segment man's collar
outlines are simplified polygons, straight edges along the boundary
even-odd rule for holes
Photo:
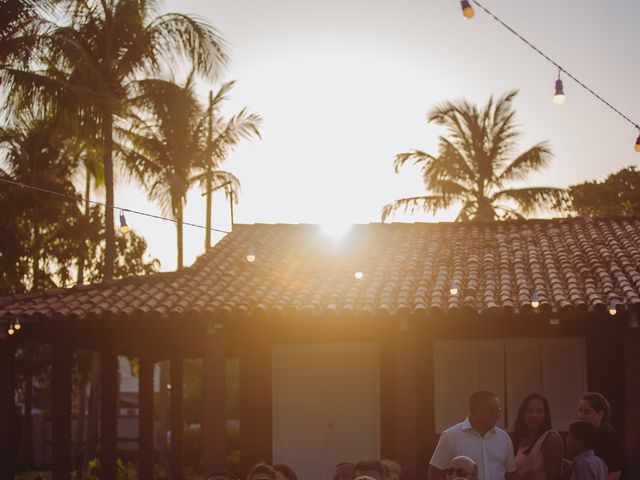
[[[462,429],[465,430],[469,430],[473,431],[479,435],[480,434],[476,431],[475,431],[470,421],[470,417],[468,415],[464,421],[463,421],[462,425]],[[495,433],[496,431],[496,425],[489,430],[485,433]]]

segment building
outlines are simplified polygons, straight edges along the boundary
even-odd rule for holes
[[[640,477],[640,328],[640,218],[573,219],[427,224],[358,224],[340,239],[329,238],[314,225],[241,225],[188,268],[175,272],[3,299],[0,314],[5,323],[21,320],[20,333],[0,340],[0,397],[4,402],[0,412],[0,452],[6,452],[12,349],[19,337],[53,344],[54,404],[54,472],[62,479],[68,470],[69,352],[76,348],[101,350],[103,357],[103,461],[107,469],[114,462],[116,353],[140,357],[140,455],[142,479],[151,478],[148,439],[153,437],[151,376],[155,362],[171,359],[172,478],[182,478],[181,358],[203,358],[205,465],[218,468],[224,463],[224,359],[237,358],[240,365],[240,455],[244,470],[257,461],[289,463],[306,480],[325,480],[336,462],[383,456],[399,460],[410,480],[426,477],[427,463],[441,430],[465,417],[468,394],[478,388],[494,390],[504,398],[503,425],[510,426],[523,396],[537,390],[549,397],[556,428],[563,429],[577,417],[577,401],[585,390],[601,391],[613,406],[613,424],[626,444],[629,478]],[[5,467],[0,480],[9,478]]]

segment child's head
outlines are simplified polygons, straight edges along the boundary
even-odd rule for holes
[[[571,454],[576,455],[585,451],[594,449],[594,447],[597,435],[597,428],[591,423],[587,421],[579,421],[571,424],[569,427],[569,432],[567,440],[567,449]]]

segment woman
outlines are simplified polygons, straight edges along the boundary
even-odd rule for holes
[[[579,419],[587,421],[591,423],[598,428],[598,434],[594,450],[595,454],[605,462],[609,470],[608,480],[619,480],[624,464],[621,445],[617,435],[610,423],[610,408],[608,400],[601,394],[596,392],[591,392],[584,395],[581,400],[579,406]]]
[[[537,392],[526,397],[520,405],[513,429],[513,437],[515,460],[518,473],[523,480],[555,480],[560,478],[562,456],[563,458],[563,442],[560,436],[551,426],[551,419],[549,405],[545,397]]]

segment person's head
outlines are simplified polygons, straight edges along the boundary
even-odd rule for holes
[[[247,476],[247,480],[277,480],[277,476],[276,472],[273,467],[263,462],[260,462],[253,467]]]
[[[387,480],[400,480],[402,476],[402,470],[401,466],[397,461],[389,459],[382,459],[382,463],[385,468]]]
[[[285,464],[276,464],[272,466],[276,472],[276,476],[277,480],[298,480],[297,476],[293,469],[289,466]]]
[[[502,409],[499,397],[494,393],[487,391],[476,391],[471,396],[469,400],[469,408],[470,418],[475,427],[485,430],[489,430],[495,427],[498,419],[502,413]]]
[[[355,465],[350,462],[342,462],[337,464],[335,468],[332,476],[333,480],[354,480],[354,469]]]
[[[371,477],[375,480],[386,480],[386,475],[385,468],[380,460],[364,460],[356,463],[354,469],[354,478],[361,476],[367,476]]]
[[[604,424],[608,424],[610,421],[610,406],[608,401],[602,394],[595,392],[589,392],[584,395],[580,401],[579,406],[579,419],[590,422],[597,428]]]
[[[570,454],[574,456],[585,451],[593,449],[596,441],[597,433],[597,427],[588,421],[581,420],[570,425],[567,440],[567,449]]]
[[[235,480],[235,478],[231,472],[224,470],[217,470],[212,472],[205,478],[208,480]]]
[[[549,404],[546,398],[542,395],[538,393],[533,393],[524,398],[520,406],[518,412],[513,428],[514,436],[516,440],[523,438],[530,432],[536,432],[537,436],[552,428],[551,418]]]
[[[477,480],[478,468],[475,462],[471,458],[464,456],[457,456],[452,459],[445,470],[446,480],[455,480],[459,479],[470,480]]]

